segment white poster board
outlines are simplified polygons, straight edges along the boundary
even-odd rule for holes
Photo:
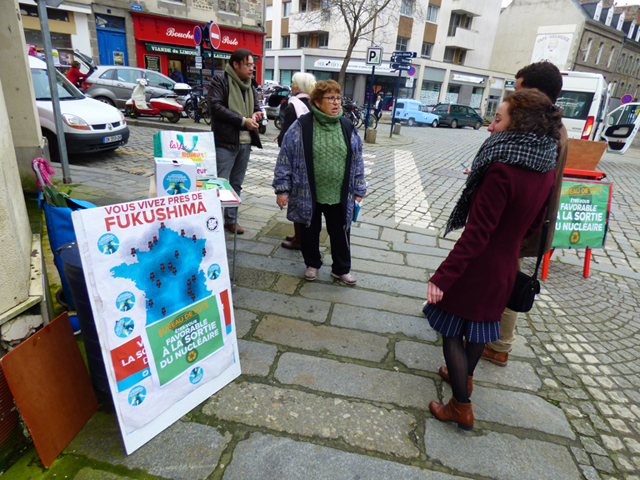
[[[207,190],[73,212],[72,217],[81,256],[84,274],[111,391],[126,451],[130,454],[241,374],[236,336],[221,206],[217,190]]]
[[[544,61],[548,61],[554,64],[560,70],[566,69],[567,60],[568,60],[571,48],[573,37],[573,33],[563,33],[561,34],[541,34],[537,35],[532,54],[531,63]]]

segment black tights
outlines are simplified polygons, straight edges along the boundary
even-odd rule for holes
[[[479,343],[467,342],[465,347],[463,343],[462,335],[453,337],[443,337],[443,352],[449,375],[454,398],[460,403],[469,403],[468,380],[468,376],[472,376],[477,364],[480,359],[486,343]]]

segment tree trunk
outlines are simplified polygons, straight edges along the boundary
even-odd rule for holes
[[[342,89],[344,95],[345,86],[346,70],[349,62],[351,58],[352,52],[355,46],[357,39],[356,41],[350,40],[349,44],[347,48],[343,63],[339,73],[338,79],[338,83],[339,83]]]

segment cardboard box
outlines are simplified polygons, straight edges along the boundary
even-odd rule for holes
[[[196,191],[196,183],[197,171],[195,162],[188,158],[155,158],[155,172],[156,190],[158,196],[176,195]]]
[[[568,156],[565,168],[587,170],[595,170],[600,160],[607,148],[607,142],[599,142],[577,139],[568,139]]]

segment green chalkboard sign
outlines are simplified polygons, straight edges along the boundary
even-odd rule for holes
[[[604,246],[609,216],[612,184],[607,183],[573,180],[562,180],[560,202],[556,220],[556,227],[552,247],[557,248],[595,248]]]

